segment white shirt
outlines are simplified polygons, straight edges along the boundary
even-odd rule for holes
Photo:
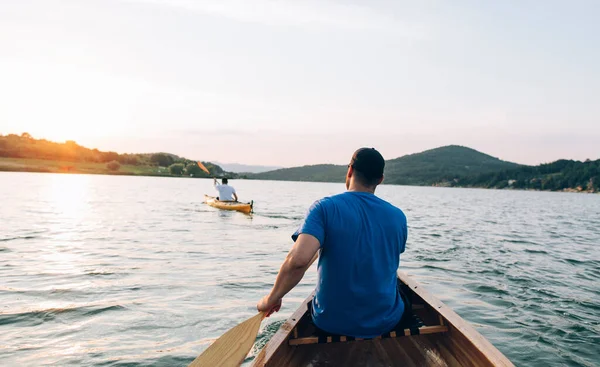
[[[215,183],[215,188],[218,192],[219,193],[218,197],[220,201],[234,201],[233,193],[237,193],[233,187],[226,184],[221,184]]]

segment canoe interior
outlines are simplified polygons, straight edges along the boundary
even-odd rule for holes
[[[310,316],[307,312],[307,302],[312,298],[312,294],[293,315],[287,320],[255,359],[253,366],[309,366],[313,367],[322,366],[513,366],[509,360],[460,317],[404,274],[399,273],[400,280],[407,284],[411,290],[410,294],[413,304],[413,312],[427,325],[438,325],[442,324],[448,328],[447,332],[423,335],[403,336],[393,338],[331,343],[289,346],[289,339],[312,334]]]

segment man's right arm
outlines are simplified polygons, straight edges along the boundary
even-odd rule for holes
[[[276,278],[275,283],[270,293],[261,300],[257,306],[257,309],[262,312],[268,312],[274,308],[280,307],[282,298],[299,283],[308,269],[317,258],[320,247],[320,243],[318,239],[311,235],[307,234],[300,234],[297,240],[284,261]]]
[[[260,301],[257,306],[258,310],[270,314],[273,310],[278,311],[284,296],[299,283],[307,270],[317,258],[325,237],[325,213],[320,202],[315,202],[311,207],[304,222],[296,233],[292,237],[295,242],[293,246],[281,267],[271,292]]]

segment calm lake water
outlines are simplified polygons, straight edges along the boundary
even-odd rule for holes
[[[254,199],[256,213],[252,216],[213,209],[202,203],[204,193],[212,193],[211,180],[15,173],[0,173],[0,364],[8,366],[67,365],[185,366],[226,330],[256,313],[255,304],[269,289],[291,244],[290,235],[301,221],[308,206],[318,198],[345,190],[342,184],[233,181],[241,200]],[[409,223],[409,240],[400,266],[467,320],[518,366],[600,366],[600,195],[394,186],[381,186],[378,195],[405,210]],[[262,345],[313,289],[317,273],[313,267],[295,290],[284,299],[282,311],[263,322],[258,344]]]

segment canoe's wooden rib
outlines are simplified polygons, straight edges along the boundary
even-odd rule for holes
[[[347,341],[346,337],[328,337],[319,344],[319,337],[305,334],[310,334],[308,303],[313,297],[314,293],[310,295],[294,313],[280,328],[255,359],[252,366],[304,366],[329,365],[360,366],[364,365],[403,366],[470,366],[474,367],[485,366],[497,366],[508,367],[513,365],[509,360],[462,318],[404,273],[398,272],[399,279],[410,288],[413,305],[412,311],[425,323],[419,328],[418,335],[409,329],[399,333],[390,333],[389,337],[381,337],[372,339]]]

